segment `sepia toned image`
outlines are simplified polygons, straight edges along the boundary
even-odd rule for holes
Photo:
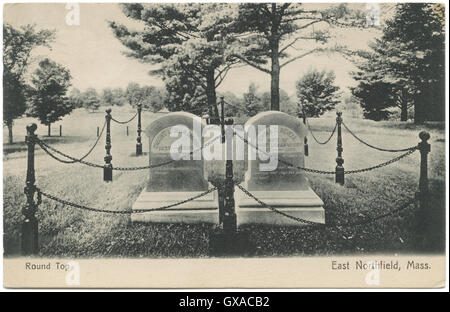
[[[240,288],[357,287],[437,288],[445,286],[447,209],[446,196],[446,109],[446,3],[259,3],[253,2],[215,3],[68,3],[7,3],[3,5],[3,269],[5,287],[158,288]]]

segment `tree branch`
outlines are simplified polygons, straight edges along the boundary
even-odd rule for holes
[[[292,62],[296,60],[304,57],[308,55],[319,51],[323,49],[317,48],[316,48],[295,57],[287,61],[280,65],[280,69],[281,68]]]
[[[182,62],[179,62],[180,65],[183,69],[191,74],[192,78],[198,82],[205,91],[207,88],[207,87],[204,82],[199,78],[198,78],[196,74],[192,72],[189,68],[185,67]]]
[[[271,74],[271,72],[270,70],[260,66],[257,64],[250,61],[239,55],[232,55],[232,56],[237,58],[248,65],[249,65],[259,70],[268,74]]]

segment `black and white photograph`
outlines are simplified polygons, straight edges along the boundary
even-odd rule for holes
[[[269,287],[411,287],[438,288],[446,286],[447,219],[448,90],[446,84],[448,15],[446,2],[330,2],[183,2],[123,3],[30,2],[3,4],[3,112],[3,287],[126,287],[148,288]],[[163,273],[176,263],[185,268],[179,275]],[[243,280],[226,278],[237,267]],[[115,266],[121,269],[114,278],[107,274]],[[215,281],[209,272],[221,271]],[[275,278],[257,278],[259,272]]]

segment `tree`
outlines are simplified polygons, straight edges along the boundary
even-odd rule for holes
[[[244,104],[244,108],[246,112],[247,116],[253,116],[263,110],[263,108],[260,97],[257,96],[257,87],[254,83],[250,83],[249,87],[247,92],[243,94]]]
[[[8,140],[10,144],[13,143],[13,123],[15,118],[22,116],[26,109],[26,96],[25,91],[27,87],[24,80],[24,76],[31,61],[31,53],[34,48],[40,46],[47,46],[54,39],[54,32],[47,30],[36,30],[34,26],[28,25],[17,29],[4,22],[3,29],[3,122],[8,128]]]
[[[113,106],[114,104],[114,95],[111,88],[104,88],[102,94],[101,98],[101,102],[106,106]]]
[[[113,22],[109,23],[115,35],[130,51],[128,55],[148,63],[161,65],[161,68],[151,73],[163,75],[166,70],[174,70],[180,75],[188,76],[196,82],[205,92],[211,115],[218,116],[216,89],[225,78],[229,70],[238,63],[237,59],[229,53],[230,32],[229,28],[236,12],[235,5],[222,3],[203,3],[159,4],[122,4],[123,11],[126,16],[144,23],[146,27],[141,31],[131,31],[126,27]],[[188,97],[198,92],[195,88],[189,90]]]
[[[140,86],[136,82],[131,82],[127,87],[125,94],[126,99],[131,106],[136,107],[141,104],[143,109],[149,110],[153,112],[156,112],[160,110],[164,107],[166,95],[164,91],[156,88],[152,86]]]
[[[100,100],[97,92],[96,89],[92,88],[87,88],[84,93],[83,91],[82,97],[84,108],[93,112],[98,110],[100,106]]]
[[[445,8],[442,4],[430,3],[403,3],[396,5],[396,11],[394,17],[386,22],[382,37],[376,40],[372,47],[374,57],[369,58],[370,66],[376,69],[383,82],[392,85],[392,106],[400,105],[402,112],[402,120],[407,120],[407,109],[409,105],[414,104],[414,123],[421,123],[427,120],[443,120],[445,115],[445,26],[444,17]]]
[[[360,61],[353,61],[359,70],[351,73],[353,78],[360,83],[355,87],[351,88],[352,94],[358,99],[363,111],[363,117],[377,121],[387,119],[390,114],[389,108],[396,106],[401,109],[401,121],[407,121],[408,115],[408,108],[412,105],[410,97],[407,90],[411,88],[405,79],[392,79],[385,72],[383,62],[380,55],[374,52],[359,51],[358,54]]]
[[[138,104],[142,104],[145,95],[142,90],[139,84],[134,82],[130,82],[127,87],[125,92],[125,96],[128,103],[133,107],[137,107]]]
[[[197,80],[195,79],[179,66],[173,66],[165,65],[163,77],[167,94],[165,98],[165,105],[169,111],[186,111],[197,115],[201,115],[207,112],[211,112],[211,108],[208,104],[206,93],[204,88],[198,85]]]
[[[157,112],[161,110],[164,106],[165,99],[166,95],[166,92],[162,89],[156,88],[152,86],[145,86],[141,88],[144,95],[144,98],[142,103],[143,109],[145,109],[153,112]]]
[[[112,101],[112,105],[117,106],[122,106],[127,102],[124,90],[121,88],[119,87],[117,88],[112,89],[113,100]]]
[[[73,88],[70,92],[68,100],[73,108],[80,108],[84,106],[83,103],[83,99],[82,94],[80,90],[76,88]]]
[[[297,104],[293,101],[291,99],[287,93],[287,92],[282,89],[280,89],[280,111],[285,112],[289,114],[296,114],[298,109],[297,108]],[[265,92],[261,95],[261,99],[262,105],[264,110],[270,110],[271,104],[271,93],[269,92]]]
[[[30,106],[28,110],[27,115],[38,118],[41,123],[48,126],[48,135],[51,136],[51,123],[60,120],[62,116],[64,116],[72,111],[73,107],[66,96],[67,91],[71,84],[71,76],[69,70],[62,66],[47,58],[46,58],[39,62],[39,68],[35,70],[31,78],[32,86]]]
[[[338,46],[332,49],[326,48],[325,44],[330,37],[329,32],[314,29],[314,25],[321,24],[332,24],[344,26],[354,26],[361,25],[365,20],[359,11],[349,9],[344,3],[326,10],[308,9],[297,3],[245,3],[239,5],[239,16],[235,32],[245,34],[237,39],[235,49],[235,56],[243,62],[271,76],[271,110],[280,110],[280,90],[279,86],[281,69],[290,63],[314,53],[330,50],[339,51]],[[292,55],[287,52],[293,49],[299,51]],[[242,47],[252,47],[247,51],[242,51]],[[265,66],[270,59],[270,67]],[[282,64],[279,59],[286,59]]]
[[[360,81],[357,87],[351,88],[352,94],[358,99],[363,110],[363,114],[364,118],[365,118],[377,121],[384,120],[388,118],[390,113],[388,108],[392,107],[392,85],[385,83],[381,81]]]
[[[339,94],[338,93],[339,87],[334,85],[335,75],[333,71],[326,72],[326,71],[310,70],[300,78],[296,83],[297,95],[300,109],[303,110],[306,115],[312,117],[318,117],[327,111],[332,110],[339,101],[338,98]]]

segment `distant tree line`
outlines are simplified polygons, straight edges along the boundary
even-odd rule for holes
[[[409,119],[408,111],[413,109],[415,123],[421,123],[428,120],[433,121],[440,121],[445,120],[445,5],[437,3],[404,3],[396,5],[396,10],[393,18],[387,21],[381,37],[370,45],[371,50],[358,52],[354,60],[358,70],[353,73],[353,78],[358,81],[358,85],[352,89],[352,93],[359,101],[363,110],[365,118],[376,120],[387,119],[391,113],[391,109],[396,107],[401,111],[400,117],[403,122]]]
[[[166,99],[166,93],[165,89],[151,86],[141,86],[134,82],[130,82],[126,88],[124,89],[120,87],[114,88],[105,88],[99,91],[94,88],[87,88],[86,90],[82,91],[76,88],[72,89],[69,96],[69,100],[74,108],[84,108],[88,111],[93,112],[97,111],[102,106],[117,106],[130,105],[135,107],[139,104],[141,104],[144,110],[147,110],[155,112],[160,110],[164,107]]]

